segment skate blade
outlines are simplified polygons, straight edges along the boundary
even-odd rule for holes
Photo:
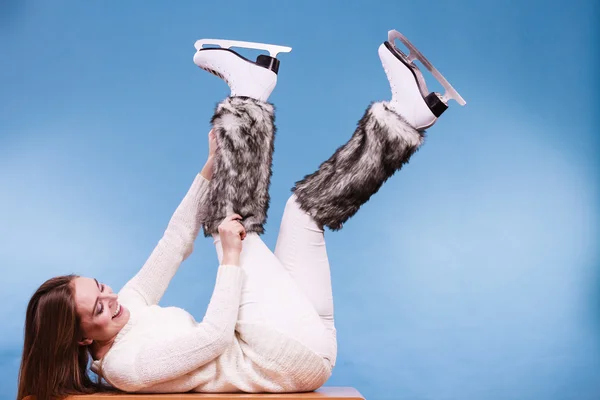
[[[419,69],[414,65],[413,61],[417,59],[427,68],[436,79],[447,91],[441,96],[441,100],[446,104],[450,99],[454,99],[459,105],[463,106],[467,103],[444,77],[410,41],[406,37],[396,30],[390,30],[388,33],[388,42],[401,54],[405,54],[394,45],[394,39],[399,39],[409,50],[409,55],[405,56],[408,62],[415,66],[414,71],[420,75],[420,80],[424,83],[425,81]]]
[[[237,47],[254,49],[263,50],[269,51],[271,57],[276,58],[278,53],[286,53],[291,51],[293,49],[291,47],[269,44],[253,42],[217,39],[200,39],[195,42],[195,47],[198,51],[202,49],[204,45],[219,45],[221,48],[228,49],[231,47]]]

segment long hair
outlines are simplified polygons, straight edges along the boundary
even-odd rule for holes
[[[21,400],[29,395],[34,396],[36,400],[50,400],[61,399],[69,395],[93,393],[110,389],[100,381],[94,382],[88,374],[88,366],[90,355],[88,347],[78,343],[83,336],[80,326],[80,319],[77,315],[71,282],[77,275],[67,275],[49,279],[41,285],[31,298],[27,307],[24,334],[24,345],[19,373],[17,400]]]

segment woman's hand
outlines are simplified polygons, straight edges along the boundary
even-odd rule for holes
[[[205,179],[210,180],[212,179],[213,167],[215,154],[218,147],[216,136],[213,130],[211,130],[208,135],[208,142],[209,152],[207,160],[201,172],[201,174]]]
[[[223,257],[222,264],[235,265],[240,265],[240,255],[242,248],[242,240],[246,237],[246,232],[243,226],[239,221],[243,218],[237,214],[233,214],[224,219],[218,228],[223,250]]]

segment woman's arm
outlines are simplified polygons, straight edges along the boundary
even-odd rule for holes
[[[102,371],[104,378],[115,387],[128,392],[135,391],[179,378],[203,366],[223,353],[233,340],[235,327],[237,319],[243,281],[243,271],[239,266],[223,264],[219,267],[214,291],[204,319],[192,329],[187,329],[176,335],[171,334],[159,340],[147,341],[139,347],[135,347],[128,353],[129,348],[124,348],[117,353],[109,354]]]

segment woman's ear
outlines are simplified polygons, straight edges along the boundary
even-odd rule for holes
[[[93,341],[93,340],[85,338],[84,338],[77,343],[82,346],[86,346],[90,345]]]

